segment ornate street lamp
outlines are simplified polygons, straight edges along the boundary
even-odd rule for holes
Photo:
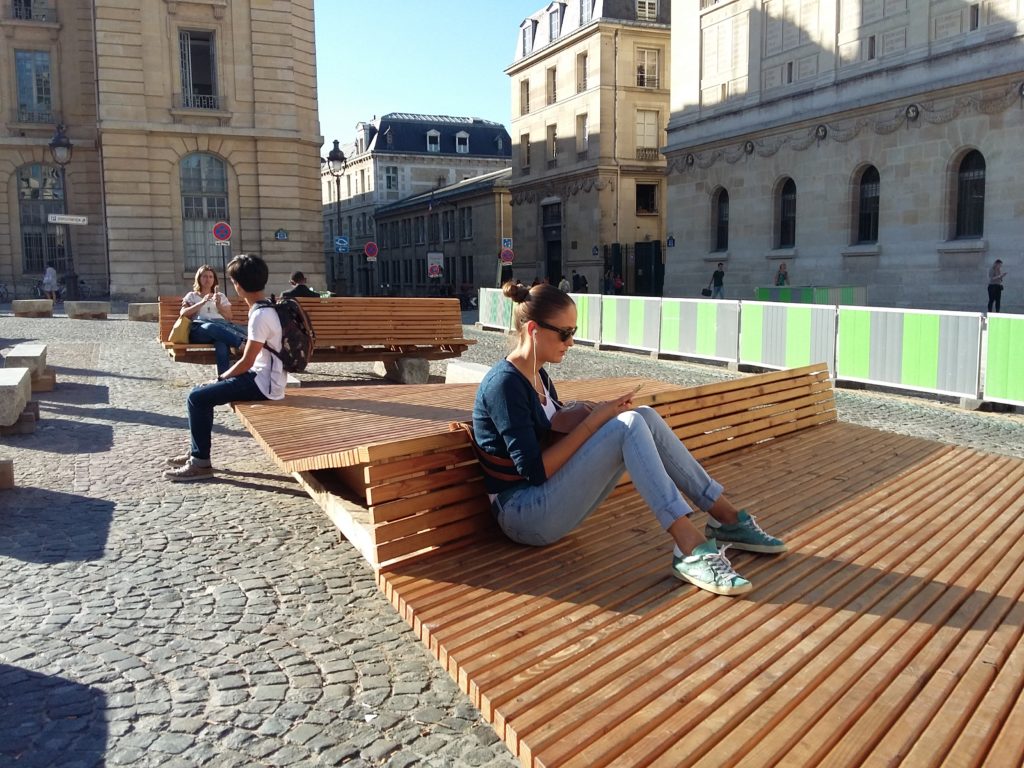
[[[341,226],[340,197],[341,179],[347,168],[347,159],[340,148],[338,140],[333,140],[333,148],[328,154],[327,159],[321,158],[322,164],[326,165],[328,171],[334,177],[336,190],[335,201],[336,227],[336,237],[342,235]]]
[[[59,166],[60,170],[62,197],[62,214],[68,214],[66,174],[66,166],[71,162],[73,151],[73,144],[65,133],[65,128],[64,124],[58,124],[53,137],[49,143],[49,147],[53,161]],[[65,267],[65,300],[76,300],[78,296],[78,279],[74,266],[69,225],[65,223],[61,225],[64,229],[64,242],[66,262]]]

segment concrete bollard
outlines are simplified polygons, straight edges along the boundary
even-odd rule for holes
[[[0,460],[0,490],[9,489],[14,488],[14,480],[13,459],[4,458]]]
[[[53,313],[53,302],[49,299],[18,299],[12,301],[12,311],[15,317],[37,318],[48,317],[52,317]]]
[[[388,379],[401,384],[426,384],[429,379],[429,361],[422,358],[400,358],[392,360],[388,360],[384,362],[377,361],[374,365],[374,372]]]
[[[445,383],[479,383],[490,369],[490,367],[483,364],[454,360],[448,363],[446,369]]]
[[[46,359],[47,345],[40,343],[25,342],[14,346],[4,357],[4,368],[28,368],[33,378],[44,374],[46,369]]]
[[[65,312],[70,319],[106,319],[111,310],[110,302],[104,301],[69,300],[64,303]]]
[[[159,303],[132,303],[128,305],[128,319],[131,321],[159,322]]]
[[[26,368],[14,368],[6,367],[0,370],[0,427],[7,427],[15,424],[26,409],[32,394],[30,371]]]

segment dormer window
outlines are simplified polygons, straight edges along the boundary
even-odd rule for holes
[[[533,52],[534,38],[536,23],[532,20],[527,20],[522,27],[522,44],[521,51],[523,58],[529,55]]]
[[[498,135],[495,139],[496,147],[499,152],[503,151],[503,137]]]
[[[560,12],[557,8],[549,13],[549,38],[552,42],[557,39],[559,34],[560,20]]]
[[[431,130],[427,132],[427,152],[440,152],[440,133],[436,130]]]
[[[456,152],[460,154],[469,154],[469,134],[463,131],[456,134],[455,140],[456,146]]]

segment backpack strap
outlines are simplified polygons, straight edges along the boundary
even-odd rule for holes
[[[449,432],[462,431],[466,433],[475,452],[480,466],[484,473],[497,480],[507,482],[516,482],[524,479],[515,469],[515,463],[511,459],[490,454],[483,450],[475,440],[471,424],[467,422],[449,422]]]

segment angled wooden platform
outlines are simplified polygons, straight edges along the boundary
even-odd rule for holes
[[[652,382],[644,394],[737,501],[790,543],[791,552],[779,558],[732,552],[733,563],[756,587],[742,598],[717,598],[669,576],[670,543],[629,484],[624,484],[573,534],[549,548],[518,547],[494,531],[469,449],[440,425],[467,415],[475,385],[306,389],[278,403],[239,405],[239,416],[282,467],[292,471],[378,571],[379,587],[525,766],[850,766],[1019,766],[1024,764],[1024,543],[1024,462],[837,422],[826,370],[814,366],[684,390]],[[624,381],[558,384],[563,398],[595,398],[621,390]]]

